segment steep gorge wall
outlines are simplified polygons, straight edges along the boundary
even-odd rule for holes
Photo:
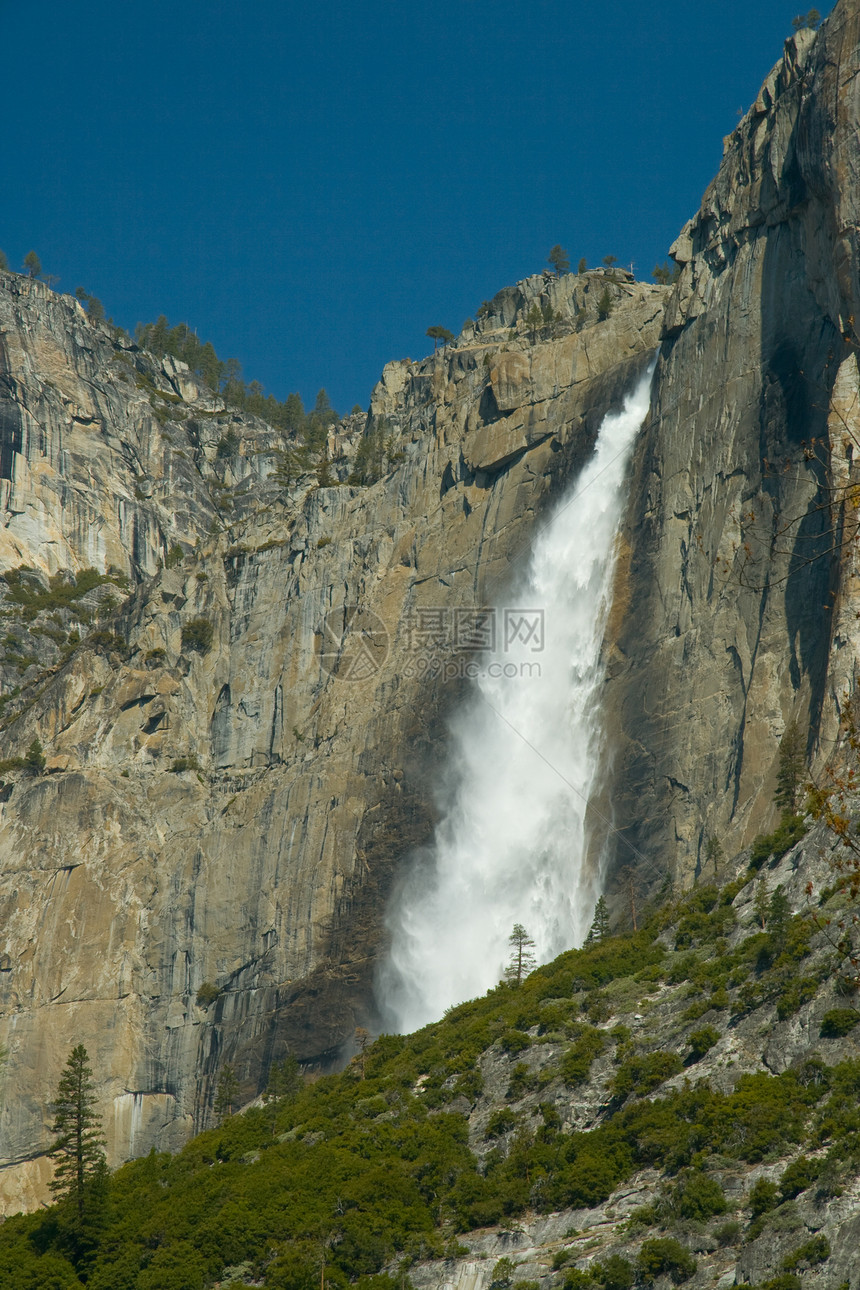
[[[860,5],[842,0],[818,34],[803,30],[791,39],[753,106],[726,141],[722,168],[672,250],[682,272],[667,310],[656,377],[650,434],[640,442],[626,527],[626,551],[614,620],[607,699],[612,760],[609,794],[616,824],[646,859],[639,866],[647,884],[670,872],[689,884],[701,870],[708,838],[716,837],[730,856],[774,820],[773,794],[780,736],[793,719],[808,733],[808,754],[816,767],[833,751],[839,700],[854,679],[857,658],[855,505],[848,491],[858,447],[858,270]],[[615,841],[613,864],[630,863],[626,848]]]
[[[27,563],[46,574],[112,564],[131,580],[129,598],[87,643],[31,666],[4,716],[3,756],[21,755],[37,735],[48,753],[46,774],[5,771],[0,808],[0,1041],[8,1050],[0,1113],[1,1193],[9,1210],[40,1198],[46,1177],[47,1106],[69,1047],[84,1042],[97,1075],[112,1160],[177,1144],[207,1120],[219,1069],[232,1062],[246,1100],[259,1091],[270,1063],[289,1049],[308,1062],[331,1062],[357,1022],[367,1021],[384,905],[397,867],[432,828],[432,767],[444,753],[444,717],[463,684],[419,663],[410,626],[417,610],[480,606],[488,579],[498,583],[538,517],[587,455],[605,410],[617,404],[658,343],[666,291],[618,278],[612,315],[600,320],[596,303],[608,280],[597,273],[558,281],[542,275],[498,294],[488,314],[451,349],[421,361],[389,364],[373,395],[370,425],[384,425],[401,461],[370,488],[294,486],[285,497],[272,478],[282,440],[268,427],[224,410],[175,364],[158,362],[85,319],[76,303],[12,275],[0,290],[3,378],[5,569]],[[356,603],[374,616],[370,666],[357,681],[344,679],[355,631],[343,649],[321,626],[330,612]],[[200,617],[212,626],[211,648],[200,653],[183,644],[182,628]],[[555,321],[533,333],[522,320],[536,300]],[[195,1004],[202,983],[215,983],[219,996],[205,1008]],[[354,453],[356,428],[347,426],[340,447]],[[239,444],[231,455],[218,450],[228,429]],[[20,612],[6,600],[5,621],[20,623]]]

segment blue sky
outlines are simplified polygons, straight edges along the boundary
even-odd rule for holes
[[[151,0],[141,5],[0,0],[4,53],[0,100],[4,130],[0,246],[15,269],[32,248],[65,292],[83,284],[127,328],[165,312],[171,322],[186,321],[280,398],[297,388],[309,404],[324,385],[338,411],[364,405],[386,360],[428,353],[427,326],[439,323],[454,330],[499,288],[541,268],[552,243],[594,264],[611,252],[646,278],[694,209],[720,161],[722,142],[778,57],[796,9],[780,1],[666,0],[658,7],[613,0],[588,5],[566,0],[450,0],[446,3],[255,0]]]

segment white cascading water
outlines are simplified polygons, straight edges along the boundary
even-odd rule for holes
[[[535,943],[537,962],[544,962],[582,940],[591,922],[600,876],[586,870],[586,805],[594,786],[600,744],[599,693],[603,677],[600,654],[610,600],[616,541],[630,451],[649,407],[651,367],[618,412],[604,417],[592,456],[546,526],[534,540],[527,573],[504,603],[513,609],[544,612],[544,648],[534,653],[534,637],[483,655],[475,697],[452,722],[449,767],[439,795],[440,819],[432,846],[413,865],[386,915],[392,944],[378,981],[379,1003],[386,1027],[404,1034],[440,1017],[447,1007],[483,993],[499,981],[510,954],[508,939],[514,923],[523,924]]]

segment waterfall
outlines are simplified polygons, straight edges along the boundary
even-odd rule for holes
[[[603,679],[601,649],[611,593],[617,531],[622,511],[629,453],[649,407],[651,366],[619,411],[603,418],[592,456],[533,543],[527,571],[495,612],[495,647],[480,658],[472,696],[451,722],[449,760],[439,790],[440,819],[431,848],[415,858],[386,915],[392,946],[379,974],[377,994],[386,1027],[405,1033],[440,1017],[447,1007],[484,992],[499,981],[509,956],[508,938],[514,923],[522,923],[534,941],[537,961],[542,963],[582,940],[591,922],[600,876],[586,870],[586,805],[594,787],[600,746],[599,695]]]

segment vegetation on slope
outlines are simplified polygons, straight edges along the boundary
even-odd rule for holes
[[[696,1262],[669,1232],[678,1220],[719,1221],[729,1241],[741,1239],[741,1226],[720,1185],[721,1170],[792,1157],[773,1193],[745,1197],[746,1234],[756,1236],[776,1208],[810,1185],[838,1190],[845,1175],[860,1168],[860,1060],[829,1066],[811,1056],[781,1074],[742,1073],[726,1091],[697,1076],[697,1064],[750,1009],[766,1005],[777,1018],[791,1015],[830,972],[830,957],[812,949],[812,928],[773,893],[764,913],[738,934],[735,898],[748,912],[751,875],[725,889],[700,888],[682,902],[654,913],[646,929],[597,941],[529,974],[520,985],[505,983],[410,1037],[384,1036],[355,1057],[347,1070],[302,1087],[283,1080],[270,1100],[200,1135],[175,1157],[154,1154],[123,1166],[101,1189],[81,1221],[74,1208],[59,1206],[0,1225],[0,1287],[21,1290],[88,1285],[94,1290],[201,1290],[223,1279],[290,1290],[357,1285],[372,1290],[403,1282],[411,1260],[455,1255],[461,1234],[525,1214],[599,1205],[623,1182],[644,1168],[659,1171],[662,1181],[636,1219],[642,1242],[636,1274],[646,1281],[658,1267],[683,1280]],[[619,1019],[655,998],[672,1002],[674,1049],[634,1037]],[[564,1121],[573,1102],[591,1097],[596,1109],[592,1127],[580,1132]],[[849,1007],[829,1010],[821,1029],[842,1035],[860,1015]],[[603,1268],[557,1270],[558,1287],[579,1290]],[[503,1095],[485,1093],[484,1080],[503,1071],[507,1082]]]

